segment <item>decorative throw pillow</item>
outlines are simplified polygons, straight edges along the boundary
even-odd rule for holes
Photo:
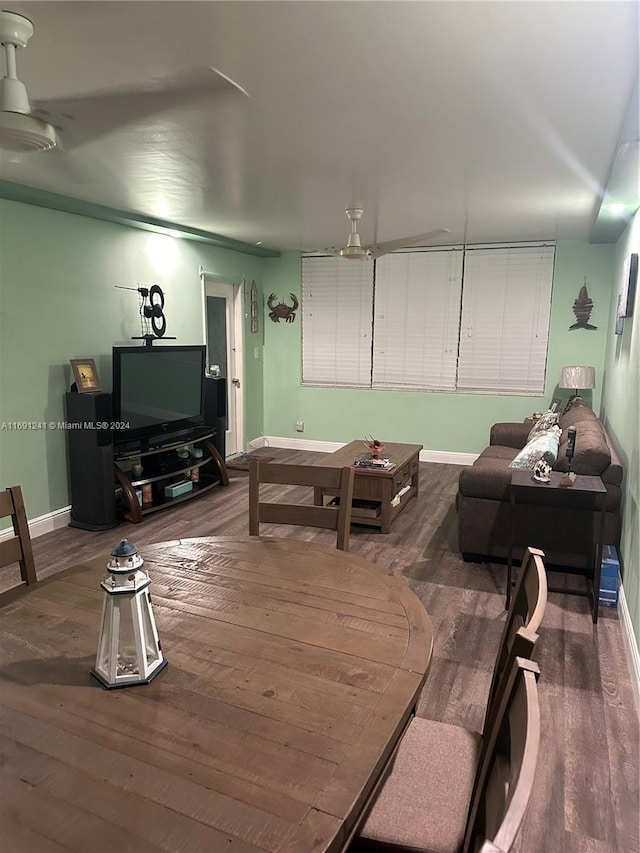
[[[547,431],[535,437],[525,445],[509,465],[510,468],[525,469],[529,469],[533,470],[536,464],[540,459],[544,459],[549,465],[553,465],[557,458],[559,443],[561,432],[560,428],[556,426],[551,426]]]
[[[550,410],[548,410],[538,418],[530,432],[527,441],[528,442],[540,435],[546,432],[551,428],[558,425],[559,421],[559,414]]]
[[[571,470],[577,474],[600,476],[611,464],[611,454],[604,429],[597,419],[592,421],[580,423],[576,428],[576,438],[574,455],[571,461]],[[564,471],[569,471],[569,461],[566,456],[566,452],[568,433],[563,431],[556,464],[554,466],[555,470]]]

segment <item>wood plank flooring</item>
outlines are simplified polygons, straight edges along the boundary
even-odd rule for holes
[[[550,593],[536,654],[542,672],[539,684],[543,732],[539,766],[533,796],[513,853],[636,853],[640,852],[639,788],[639,727],[617,611],[601,608],[598,626],[592,625],[588,598]],[[432,618],[434,633],[434,659],[417,709],[420,715],[480,730],[504,615],[505,564],[464,564],[457,549],[457,518],[454,503],[460,466],[420,463],[420,494],[395,521],[390,534],[382,534],[372,528],[352,526],[350,551],[380,565],[383,570],[402,579],[417,594]],[[38,577],[47,576],[80,561],[104,553],[104,560],[120,538],[129,537],[143,552],[146,544],[180,538],[213,535],[246,535],[248,531],[248,474],[233,470],[229,488],[214,489],[199,499],[147,517],[141,525],[126,524],[102,534],[65,528],[33,540]],[[260,533],[335,546],[335,534],[331,531],[264,525]],[[268,448],[277,461],[306,464],[318,456],[309,452]],[[40,845],[36,822],[25,834],[23,849],[31,853],[64,848]],[[176,851],[190,849],[176,826]],[[33,809],[33,800],[28,798],[14,807]],[[0,576],[0,590],[11,583],[8,575]],[[46,821],[44,798],[41,812],[37,807],[38,820]],[[551,575],[553,585],[563,582],[564,574]],[[121,848],[133,850],[131,837]]]

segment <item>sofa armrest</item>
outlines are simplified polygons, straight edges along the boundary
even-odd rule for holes
[[[524,447],[527,441],[527,438],[533,426],[532,422],[506,422],[502,423],[497,423],[492,426],[490,434],[490,444],[516,448],[519,449]]]

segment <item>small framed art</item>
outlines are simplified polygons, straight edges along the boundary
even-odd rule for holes
[[[78,392],[85,393],[91,393],[98,392],[102,390],[95,362],[93,358],[84,358],[80,359],[71,359],[70,361]]]

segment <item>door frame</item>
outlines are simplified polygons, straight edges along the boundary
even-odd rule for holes
[[[236,389],[235,396],[235,427],[236,453],[242,453],[244,448],[244,393],[245,389],[244,362],[244,337],[243,306],[244,290],[246,286],[246,276],[240,279],[208,272],[200,265],[199,272],[201,287],[202,321],[203,339],[206,347],[207,343],[206,285],[207,281],[233,287],[232,314],[235,348],[235,358],[236,378],[240,378],[240,389]],[[231,377],[230,375],[227,379],[227,387],[228,401],[231,396]],[[209,359],[207,358],[206,372],[209,376]]]

